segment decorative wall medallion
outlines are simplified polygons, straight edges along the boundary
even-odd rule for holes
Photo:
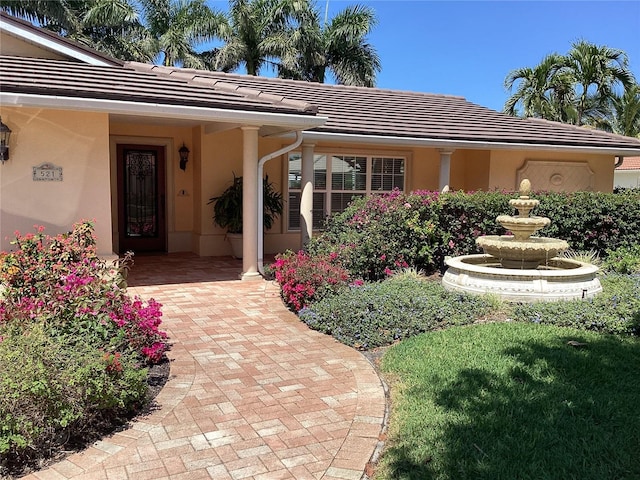
[[[593,190],[593,183],[594,173],[589,166],[588,162],[576,162],[560,161],[538,160],[528,159],[521,168],[517,170],[517,180],[518,184],[525,178],[530,180],[534,190],[565,191],[589,191]]]
[[[51,163],[44,163],[33,167],[33,181],[63,181],[63,168],[55,165]]]
[[[563,182],[563,177],[561,174],[555,173],[557,174],[554,174],[550,177],[549,182],[553,185],[558,186],[562,184]]]

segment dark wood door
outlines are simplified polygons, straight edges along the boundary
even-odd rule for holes
[[[118,212],[119,234],[119,252],[123,253],[130,250],[136,252],[167,252],[167,238],[165,204],[165,149],[161,146],[133,145],[119,144],[117,148],[118,168]]]

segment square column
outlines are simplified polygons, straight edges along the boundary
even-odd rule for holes
[[[439,150],[440,154],[440,160],[439,183],[439,190],[442,191],[447,187],[448,189],[450,186],[450,166],[451,156],[454,150],[444,150]]]

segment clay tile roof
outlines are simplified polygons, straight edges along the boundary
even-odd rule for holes
[[[137,63],[135,70],[129,66],[99,66],[76,62],[34,58],[0,56],[0,91],[4,93],[33,94],[37,95],[114,100],[225,109],[278,113],[311,115],[316,112],[308,103],[275,101],[269,96],[244,93],[235,86],[231,89],[214,88],[201,82],[190,82],[187,76],[177,75],[157,75],[156,70],[165,68]]]
[[[463,97],[384,89],[334,85],[206,71],[190,70],[197,79],[217,79],[215,87],[222,90],[242,91],[247,88],[260,92],[257,98],[265,98],[269,95],[275,95],[288,101],[309,102],[318,106],[318,115],[329,117],[328,122],[312,131],[333,133],[408,138],[513,144],[589,147],[640,150],[640,140],[616,135],[596,130],[537,119],[525,119],[511,116],[468,102]],[[168,67],[171,75],[184,69]]]
[[[625,157],[621,166],[617,167],[616,171],[617,170],[640,170],[640,156],[638,157]]]

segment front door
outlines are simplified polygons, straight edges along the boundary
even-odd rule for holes
[[[118,170],[118,212],[119,252],[123,253],[130,250],[134,252],[166,252],[167,237],[165,211],[165,149],[161,146],[135,145],[117,144]]]

